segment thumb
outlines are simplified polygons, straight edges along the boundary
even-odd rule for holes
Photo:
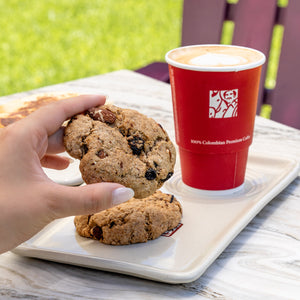
[[[131,199],[134,195],[134,191],[119,184],[113,183],[98,183],[77,187],[73,187],[57,185],[51,187],[47,197],[48,201],[48,206],[55,218],[59,218],[68,216],[84,214],[92,214],[119,204]]]

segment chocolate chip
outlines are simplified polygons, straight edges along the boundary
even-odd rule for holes
[[[109,224],[109,228],[111,228],[117,224],[113,221]]]
[[[120,127],[119,130],[120,133],[124,136],[126,136],[127,132],[126,134],[126,129],[124,127]]]
[[[82,144],[80,148],[81,149],[82,157],[88,152],[88,148],[86,144]]]
[[[90,219],[92,216],[93,215],[88,215],[87,224],[89,224]]]
[[[174,199],[174,195],[172,195],[170,201],[170,203],[172,203]]]
[[[108,155],[103,151],[105,150],[100,150],[95,154],[101,159],[102,159],[106,157]]]
[[[145,176],[145,178],[148,180],[153,180],[157,177],[156,172],[154,169],[150,168],[146,171]]]
[[[160,180],[163,182],[168,181],[166,180],[170,179],[173,174],[173,172],[169,172],[166,177],[166,178]]]
[[[92,228],[91,232],[94,237],[98,240],[102,239],[103,237],[103,232],[101,228],[102,227],[96,226]]]
[[[128,143],[133,152],[133,154],[138,155],[142,154],[141,153],[144,149],[144,140],[141,138],[137,136],[131,136],[127,138]]]

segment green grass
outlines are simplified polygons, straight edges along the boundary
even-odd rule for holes
[[[182,6],[182,0],[95,0],[91,1],[83,0],[45,0],[41,1],[21,0],[0,1],[0,83],[0,96],[28,90],[43,86],[80,78],[104,73],[120,69],[135,69],[156,60],[164,60],[164,56],[167,51],[180,45]]]
[[[6,95],[79,78],[105,73],[121,69],[136,69],[154,61],[164,61],[164,56],[167,51],[180,45],[182,13],[182,0],[95,0],[91,1],[83,0],[45,0],[41,1],[27,0],[0,0],[0,96]],[[278,24],[274,30],[266,83],[266,88],[274,88],[276,81],[277,68],[280,51],[280,46],[284,28]],[[221,43],[230,45],[234,28],[234,23],[230,21],[225,21]],[[271,112],[271,106],[263,106],[262,116],[269,117]],[[286,6],[289,0],[278,0],[279,6]],[[235,3],[239,0],[228,0],[228,2]]]

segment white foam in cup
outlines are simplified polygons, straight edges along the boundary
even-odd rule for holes
[[[261,52],[245,47],[226,45],[196,45],[194,46],[181,47],[170,51],[166,54],[166,59],[169,64],[182,68],[193,70],[214,71],[238,71],[253,68],[263,64],[265,60],[265,56]]]

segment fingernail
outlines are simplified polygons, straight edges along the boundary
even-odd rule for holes
[[[127,188],[123,187],[125,188],[120,188],[113,190],[112,195],[112,205],[115,206],[122,203],[127,201],[133,197],[134,196],[134,192],[131,188]]]

